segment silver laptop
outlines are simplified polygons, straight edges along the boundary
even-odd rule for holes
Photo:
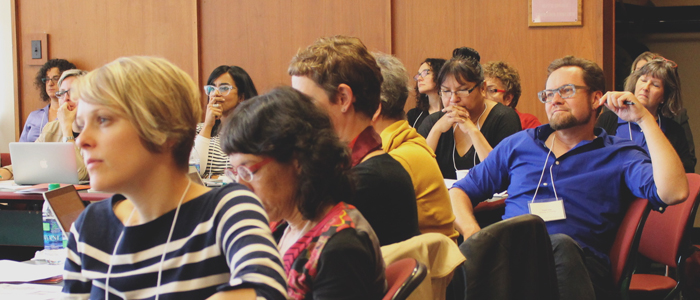
[[[12,164],[14,180],[16,184],[25,185],[30,185],[44,183],[54,183],[79,184],[79,180],[77,166],[75,151],[75,144],[70,142],[66,143],[50,142],[42,143],[29,143],[11,142],[9,146]]]

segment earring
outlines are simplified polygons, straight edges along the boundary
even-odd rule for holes
[[[341,111],[341,112],[345,113],[346,112],[346,108],[342,108]]]

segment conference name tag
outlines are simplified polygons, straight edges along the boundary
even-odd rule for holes
[[[552,198],[548,199],[545,199],[529,202],[529,207],[530,213],[536,215],[540,217],[546,222],[566,219],[564,208],[563,200],[560,198]]]

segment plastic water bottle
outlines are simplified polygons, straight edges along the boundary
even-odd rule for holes
[[[60,264],[65,258],[65,249],[67,244],[67,240],[64,235],[62,230],[53,211],[50,207],[49,202],[45,200],[42,211],[43,227],[44,249],[43,254],[45,259],[50,263]],[[49,190],[55,189],[60,184],[49,184]]]
[[[48,208],[49,205],[47,201],[45,201],[44,206],[42,210],[43,224],[44,249],[49,250],[53,250],[60,249],[64,248],[63,241],[63,235],[58,222],[52,210]]]
[[[201,174],[200,167],[200,160],[199,155],[195,148],[193,146],[189,159],[189,171],[187,172],[192,172],[196,169],[197,172]]]

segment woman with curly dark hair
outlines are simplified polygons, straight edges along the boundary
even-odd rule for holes
[[[62,73],[67,70],[76,69],[75,65],[64,59],[51,59],[45,63],[37,73],[34,83],[35,87],[39,90],[42,101],[49,103],[46,106],[30,113],[26,121],[20,137],[19,142],[34,142],[39,136],[44,125],[51,121],[56,120],[59,105],[58,98],[55,94],[59,90],[58,81]]]
[[[418,72],[419,73],[412,78],[416,81],[415,91],[416,97],[416,107],[411,109],[407,113],[407,118],[410,126],[414,128],[418,128],[424,119],[431,114],[439,111],[443,108],[441,100],[438,93],[439,88],[435,81],[436,76],[445,62],[445,59],[435,58],[428,58],[421,63]]]
[[[226,171],[231,179],[247,186],[259,196],[272,222],[282,222],[273,229],[284,263],[288,278],[288,295],[294,299],[378,299],[382,296],[385,283],[383,259],[379,247],[379,241],[370,225],[356,208],[344,202],[352,199],[353,187],[350,177],[351,160],[349,151],[336,135],[330,119],[324,111],[314,105],[308,97],[290,87],[282,87],[241,104],[233,116],[226,120],[222,135],[222,149],[230,156],[233,169]]]

